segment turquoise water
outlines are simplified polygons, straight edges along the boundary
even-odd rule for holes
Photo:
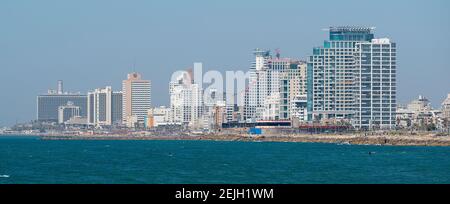
[[[281,184],[290,183],[450,183],[450,147],[412,147],[336,145],[332,144],[252,142],[177,141],[44,141],[34,137],[12,137],[0,136],[0,184],[17,183],[104,183],[108,184],[137,183],[161,184],[170,183],[234,183],[238,184],[259,183]]]

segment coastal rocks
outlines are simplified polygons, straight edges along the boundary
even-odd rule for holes
[[[225,141],[263,142],[294,142],[317,143],[332,143],[341,144],[364,145],[385,145],[408,146],[450,146],[450,136],[441,136],[437,137],[425,135],[403,136],[371,135],[372,136],[347,135],[297,135],[285,136],[267,135],[261,136],[239,135],[219,135],[205,134],[207,135],[193,136],[129,136],[113,136],[107,135],[85,136],[41,136],[41,139],[48,140],[202,140]]]

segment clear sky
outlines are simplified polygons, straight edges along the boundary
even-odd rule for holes
[[[56,0],[0,0],[0,126],[32,120],[36,118],[36,95],[56,87],[56,80],[64,80],[65,90],[82,92],[110,85],[116,90],[121,90],[121,82],[128,72],[135,70],[142,73],[144,78],[153,80],[152,98],[154,106],[168,104],[168,82],[173,71],[192,67],[194,62],[204,62],[204,70],[247,70],[253,58],[252,51],[256,47],[271,49],[280,48],[282,56],[303,59],[312,53],[312,47],[321,45],[327,37],[327,33],[321,29],[336,25],[349,25],[376,26],[375,37],[388,37],[398,43],[398,102],[405,103],[421,94],[432,100],[433,106],[438,107],[450,90],[450,1],[446,0],[351,0],[277,1],[207,0],[202,1],[190,0],[141,1],[85,0],[68,1]]]

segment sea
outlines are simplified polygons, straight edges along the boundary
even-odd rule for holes
[[[21,136],[0,136],[0,184],[231,184],[374,184],[433,184],[450,183],[450,147],[373,146],[312,143],[256,142],[194,141],[163,141],[147,140],[133,141],[49,140],[41,140],[37,137]]]

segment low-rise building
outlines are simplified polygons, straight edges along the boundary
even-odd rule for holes
[[[79,106],[75,106],[73,102],[69,101],[66,105],[60,106],[58,108],[58,123],[61,124],[62,124],[74,117],[80,116],[80,108]]]
[[[275,93],[275,92],[268,96],[267,96],[264,102],[264,107],[262,116],[262,120],[279,120],[280,118],[280,93]]]
[[[442,117],[448,120],[450,120],[450,93],[449,93],[446,99],[443,101],[442,106]]]
[[[167,107],[163,106],[159,107],[157,107],[149,109],[148,112],[146,120],[146,126],[147,128],[151,128],[168,125],[173,124],[171,116],[171,109]]]
[[[433,109],[429,100],[423,96],[419,96],[419,97],[411,102],[405,106],[398,106],[396,114],[397,125],[399,128],[406,129],[429,130],[439,130],[444,128],[445,124],[443,117],[443,111]]]

